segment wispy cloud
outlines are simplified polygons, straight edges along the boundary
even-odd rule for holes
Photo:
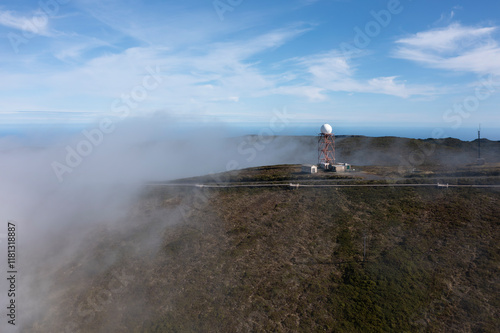
[[[88,110],[87,101],[92,100],[94,104],[101,105],[101,112],[109,112],[109,106],[113,100],[128,92],[141,81],[146,66],[159,67],[164,81],[154,94],[150,94],[137,112],[173,107],[177,110],[198,112],[202,109],[217,113],[231,107],[221,103],[238,103],[242,97],[252,98],[269,95],[279,84],[279,80],[276,76],[265,73],[252,58],[260,54],[277,48],[307,31],[308,28],[298,27],[277,29],[245,39],[208,43],[186,49],[171,49],[160,46],[131,47],[114,53],[106,52],[96,53],[92,56],[82,57],[82,53],[89,53],[94,48],[106,44],[100,41],[81,37],[82,43],[58,42],[51,52],[57,59],[69,62],[68,66],[60,67],[49,72],[43,77],[36,72],[44,65],[35,59],[21,79],[20,74],[10,75],[5,69],[0,71],[3,77],[11,77],[9,84],[5,83],[10,89],[15,81],[25,90],[41,91],[45,93],[30,95],[30,106],[37,105],[33,110],[59,110],[70,109],[82,111]],[[16,105],[17,96],[3,95],[3,102],[8,105]],[[297,95],[304,96],[297,89]],[[89,111],[99,111],[94,108]]]
[[[74,0],[61,7],[58,16],[39,26],[38,33],[54,37],[33,39],[24,45],[20,56],[9,50],[0,50],[4,66],[0,69],[2,110],[67,111],[89,112],[93,115],[109,113],[113,102],[141,83],[146,67],[159,68],[163,83],[131,112],[136,115],[163,110],[189,117],[202,114],[217,117],[227,115],[250,119],[267,105],[292,105],[309,110],[308,103],[315,102],[315,109],[335,103],[352,103],[351,94],[357,94],[356,102],[370,104],[382,95],[403,103],[439,98],[447,92],[465,89],[462,82],[445,82],[447,78],[429,83],[431,79],[420,76],[420,69],[398,67],[403,63],[388,56],[385,41],[381,47],[379,42],[395,39],[394,35],[373,38],[369,49],[352,57],[346,57],[337,48],[343,36],[352,36],[351,20],[334,22],[339,32],[333,34],[324,9],[331,7],[331,1],[296,0],[289,3],[281,2],[272,6],[249,3],[234,10],[230,18],[221,23],[210,2],[202,6],[195,0],[176,2],[132,2],[126,7],[121,1]],[[429,67],[478,73],[497,72],[500,57],[498,43],[494,38],[498,30],[495,26],[465,26],[455,23],[443,28],[431,29],[397,39],[396,57],[411,60]],[[30,31],[35,9],[27,11],[25,6],[3,5],[0,15],[2,34],[11,31]],[[297,4],[315,4],[298,10]],[[350,7],[348,0],[342,6]],[[391,28],[386,34],[395,33]],[[50,113],[51,120],[57,116]]]
[[[381,94],[404,98],[433,95],[436,91],[431,87],[409,85],[392,72],[384,76],[366,77],[356,64],[359,59],[347,59],[336,50],[283,60],[285,67],[271,72],[266,71],[265,67],[273,62],[262,65],[266,55],[310,31],[308,26],[292,25],[285,28],[276,29],[243,39],[203,43],[187,49],[145,45],[140,47],[132,47],[114,52],[101,52],[88,56],[95,47],[108,46],[104,41],[78,36],[78,43],[56,43],[51,53],[58,59],[67,62],[68,66],[57,68],[42,77],[28,68],[22,77],[18,74],[11,78],[8,88],[16,82],[26,90],[44,92],[30,95],[30,104],[25,107],[19,107],[18,96],[2,95],[4,103],[21,109],[40,110],[110,112],[111,102],[126,93],[141,81],[146,66],[160,67],[163,83],[133,112],[142,113],[149,111],[168,108],[187,115],[200,112],[215,115],[224,114],[239,104],[265,97],[291,96],[308,101],[321,102],[329,99],[329,94],[336,92]],[[97,109],[89,105],[88,100],[101,107]],[[31,66],[37,66],[41,63],[35,60]]]
[[[45,15],[41,12],[36,12],[30,16],[24,16],[16,14],[11,11],[0,11],[0,25],[19,30],[21,31],[38,35],[49,36],[48,23],[47,15]]]
[[[411,36],[397,40],[396,43],[400,45],[395,52],[395,57],[414,61],[430,67],[456,71],[460,71],[471,72],[479,74],[493,74],[500,75],[500,47],[498,41],[493,38],[493,34],[499,29],[493,26],[487,27],[477,27],[463,26],[457,23],[453,23],[447,27],[420,32]]]
[[[317,95],[321,92],[343,92],[370,93],[390,95],[405,98],[417,95],[431,95],[437,93],[433,87],[412,85],[408,87],[405,82],[398,79],[398,76],[385,76],[369,78],[363,78],[362,70],[353,65],[353,59],[347,58],[335,50],[327,53],[315,55],[298,59],[299,65],[305,67],[313,86],[320,88],[322,90],[316,91]]]

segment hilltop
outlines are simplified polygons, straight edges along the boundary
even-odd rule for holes
[[[87,244],[76,257],[57,272],[51,300],[51,310],[33,327],[33,331],[63,331],[68,322],[85,331],[122,331],[125,327],[144,332],[311,330],[377,331],[426,330],[481,331],[494,332],[499,323],[498,281],[500,194],[499,190],[459,189],[374,188],[284,190],[280,189],[187,189],[158,188],[146,191],[138,203],[136,214],[130,217],[131,228],[125,233],[110,229],[99,230],[89,236]],[[124,274],[126,288],[111,289],[116,274]],[[363,262],[363,239],[367,245],[366,262]]]
[[[496,188],[381,187],[339,188],[311,188],[263,187],[207,188],[191,186],[160,186],[156,184],[145,188],[120,223],[104,225],[88,234],[77,252],[52,272],[41,270],[38,275],[53,278],[42,312],[24,330],[34,332],[123,332],[193,332],[304,331],[386,332],[417,331],[495,332],[500,325],[499,271],[500,253],[500,190]],[[265,166],[207,176],[171,181],[183,184],[241,184],[303,182],[386,184],[448,181],[460,184],[499,183],[499,166],[492,163],[480,166],[462,164],[450,169],[439,164],[424,163],[416,170],[387,164],[383,165],[359,165],[354,173],[309,175],[299,173],[300,165]],[[390,138],[374,138],[369,141],[384,154],[382,142],[398,140]],[[442,149],[453,150],[454,141],[444,140]],[[402,147],[411,147],[411,140],[404,138]],[[346,148],[340,146],[343,156],[348,156]],[[461,148],[457,156],[468,156]],[[344,138],[343,142],[359,138]]]
[[[402,165],[406,167],[418,167],[423,165],[452,167],[456,165],[462,165],[474,163],[477,157],[477,139],[473,141],[463,141],[453,138],[431,139],[416,139],[396,137],[370,137],[355,135],[351,136],[336,136],[336,156],[338,161],[359,165],[377,165],[387,166]],[[292,151],[294,155],[303,156],[307,153],[309,164],[317,161],[317,137],[309,136],[297,136],[291,137],[281,136],[275,138],[274,143],[278,146],[295,145],[296,149]],[[481,156],[491,163],[500,163],[500,141],[493,141],[482,138],[481,143]],[[260,140],[256,135],[245,140],[251,142]]]

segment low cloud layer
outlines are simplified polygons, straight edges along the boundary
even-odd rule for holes
[[[101,137],[93,136],[94,142],[83,131],[72,134],[40,131],[0,138],[0,177],[2,186],[0,190],[2,233],[7,233],[6,221],[15,221],[17,228],[17,244],[19,272],[19,321],[24,323],[35,318],[48,296],[47,292],[54,281],[48,279],[48,273],[56,271],[82,249],[84,240],[89,233],[110,228],[116,232],[125,232],[134,226],[128,221],[136,208],[138,198],[145,183],[149,181],[161,181],[220,172],[252,166],[279,163],[303,163],[308,158],[295,153],[301,149],[299,145],[283,139],[262,136],[229,138],[224,125],[208,128],[200,127],[190,133],[179,134],[175,129],[184,126],[173,119],[160,114],[147,119],[128,119],[116,124],[114,131]],[[169,223],[181,222],[180,216],[168,215]],[[58,173],[54,165],[64,166],[66,172]],[[87,132],[100,128],[97,124],[86,128]],[[0,290],[7,290],[6,281],[1,281]],[[8,300],[3,292],[0,300],[3,305]],[[79,155],[79,163],[75,162],[75,154]],[[9,329],[3,321],[0,327]]]

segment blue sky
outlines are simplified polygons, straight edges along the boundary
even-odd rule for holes
[[[289,130],[318,127],[324,122],[330,122],[337,133],[354,134],[356,128],[422,128],[422,137],[437,136],[431,129],[443,129],[445,136],[454,136],[481,123],[489,138],[500,140],[500,2],[487,0],[473,1],[391,0],[387,1],[281,0],[272,1],[248,0],[119,1],[73,0],[7,1],[0,3],[0,109],[2,126],[47,124],[71,127],[90,123],[125,111],[130,119],[162,113],[186,123],[224,122],[230,126],[256,129],[269,123],[277,110],[285,110],[290,116]]]

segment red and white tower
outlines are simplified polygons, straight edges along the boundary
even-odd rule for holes
[[[331,165],[335,163],[335,137],[332,131],[332,127],[328,124],[324,124],[321,128],[321,132],[318,137],[318,164],[327,163]]]

